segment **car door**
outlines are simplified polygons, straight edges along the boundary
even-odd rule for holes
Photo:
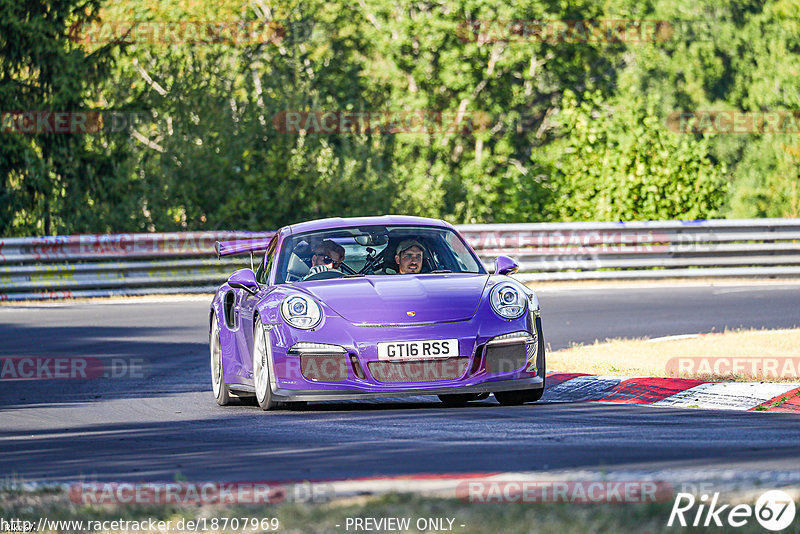
[[[220,339],[223,356],[223,366],[225,370],[225,377],[227,382],[245,384],[248,378],[246,370],[242,365],[241,346],[239,339],[242,330],[241,319],[241,307],[244,290],[228,287],[222,297],[222,311],[219,322],[220,332]]]
[[[243,290],[237,290],[241,293],[237,311],[239,322],[239,328],[236,335],[237,343],[237,352],[240,358],[240,363],[243,373],[248,379],[248,383],[252,380],[253,376],[252,347],[253,349],[255,310],[263,294],[263,290],[258,296],[253,296]],[[277,234],[270,242],[259,267],[256,271],[256,281],[264,288],[268,290],[268,279],[273,263],[278,238]]]

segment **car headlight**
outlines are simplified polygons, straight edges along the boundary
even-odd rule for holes
[[[322,318],[322,311],[319,305],[312,299],[303,295],[293,295],[284,299],[281,305],[281,313],[284,320],[291,326],[302,329],[310,329],[316,327],[320,322]]]
[[[526,295],[512,284],[502,283],[497,285],[491,290],[490,297],[491,306],[496,313],[502,317],[508,319],[515,319],[520,317],[525,313],[526,305]]]

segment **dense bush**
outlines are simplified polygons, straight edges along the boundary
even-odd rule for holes
[[[569,221],[597,220],[602,221],[676,219],[688,220],[716,216],[725,200],[727,183],[723,177],[724,169],[712,163],[707,156],[707,142],[685,135],[677,135],[665,130],[654,109],[638,101],[609,103],[597,93],[587,94],[580,104],[572,92],[566,91],[559,119],[563,134],[547,148],[547,162],[551,171],[549,179],[554,192],[550,206],[555,219]]]

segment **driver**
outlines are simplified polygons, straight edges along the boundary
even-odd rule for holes
[[[399,274],[417,274],[421,272],[423,257],[426,251],[424,245],[419,241],[415,239],[405,239],[399,243],[396,249],[395,261],[399,267]]]
[[[345,249],[340,245],[331,240],[324,240],[314,247],[314,253],[311,258],[312,266],[308,273],[304,276],[304,280],[320,272],[331,270],[338,270],[344,260],[345,254]]]

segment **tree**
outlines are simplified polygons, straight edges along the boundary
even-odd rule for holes
[[[109,45],[90,54],[69,38],[72,24],[94,21],[100,0],[44,0],[25,2],[14,0],[0,0],[0,108],[3,112],[3,132],[0,136],[0,175],[4,188],[0,195],[0,231],[6,235],[35,235],[89,231],[106,231],[117,225],[112,223],[124,208],[118,201],[126,189],[117,187],[117,179],[124,178],[117,170],[125,158],[123,149],[111,142],[102,146],[86,134],[48,132],[55,118],[46,112],[83,112],[92,109],[93,91],[109,74],[112,63]],[[27,116],[11,113],[18,111],[35,113]],[[32,132],[24,124],[32,125]]]
[[[632,98],[610,104],[596,92],[586,93],[580,103],[574,93],[567,91],[557,120],[565,134],[548,147],[542,163],[554,171],[550,177],[550,185],[553,189],[553,202],[548,208],[552,210],[555,219],[569,221],[593,220],[612,221],[710,218],[717,215],[726,198],[726,184],[723,167],[709,161],[707,144],[688,135],[666,131],[653,108],[655,104],[640,98]]]

